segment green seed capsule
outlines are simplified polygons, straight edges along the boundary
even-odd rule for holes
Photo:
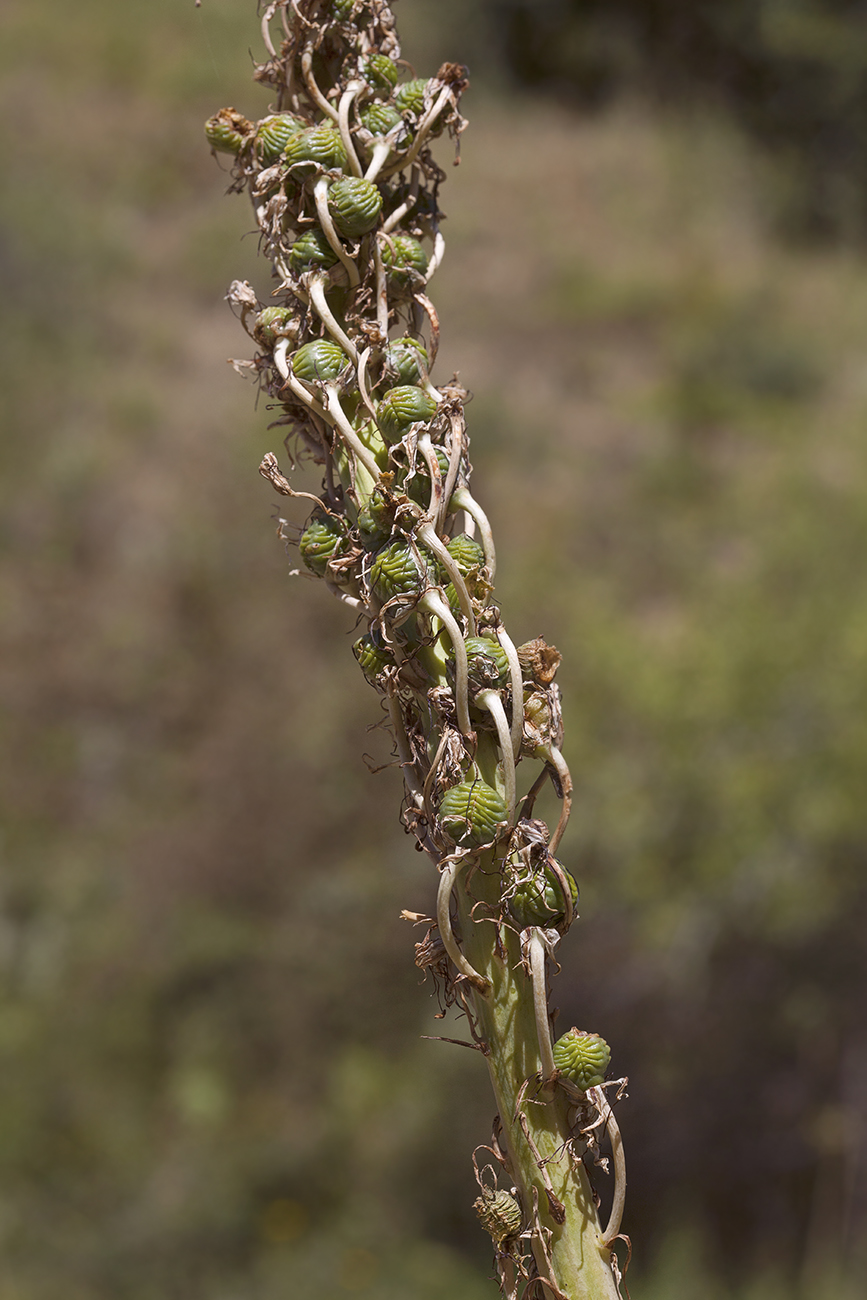
[[[549,865],[529,879],[518,885],[509,901],[510,910],[522,929],[531,926],[549,927],[559,925],[566,919],[567,907],[560,879]],[[577,885],[571,874],[563,870],[571,898],[572,910],[577,905],[579,895]],[[522,863],[512,859],[509,866],[522,876],[526,874]]]
[[[339,345],[328,339],[317,339],[302,346],[292,357],[292,370],[297,377],[311,383],[335,380],[347,364],[347,357]]]
[[[332,17],[338,21],[345,21],[351,16],[354,0],[331,0],[327,7]]]
[[[463,576],[470,574],[472,570],[481,568],[485,562],[485,554],[481,545],[464,533],[451,539],[447,545],[447,549],[454,560]]]
[[[256,151],[261,161],[269,165],[277,162],[289,142],[293,137],[306,128],[306,124],[289,113],[278,113],[265,118],[258,124],[255,140]]]
[[[284,151],[284,156],[289,166],[304,163],[315,163],[329,169],[343,169],[347,164],[347,156],[340,135],[329,126],[321,125],[300,131],[291,137]]]
[[[569,1080],[584,1091],[603,1084],[610,1060],[610,1050],[608,1044],[599,1035],[579,1030],[573,1027],[553,1044],[553,1057],[556,1068]]]
[[[444,833],[460,847],[479,846],[489,843],[495,839],[502,824],[508,821],[507,808],[499,792],[478,779],[454,786],[444,794],[439,807],[439,821]]]
[[[263,309],[256,317],[253,328],[253,337],[261,346],[272,349],[278,339],[292,333],[291,329],[286,329],[295,319],[295,314],[291,308],[280,306],[274,306]]]
[[[421,382],[428,371],[428,354],[423,345],[416,339],[407,336],[390,342],[383,352],[383,369],[381,383],[387,387],[393,387],[398,385],[413,386]]]
[[[302,559],[308,569],[321,577],[325,577],[329,560],[336,558],[345,552],[347,540],[344,530],[334,517],[316,513],[300,538],[299,547]]]
[[[504,1189],[495,1190],[486,1187],[474,1203],[474,1208],[482,1225],[497,1245],[507,1239],[518,1235],[521,1230],[523,1219],[521,1208],[517,1200]]]
[[[304,232],[292,245],[289,252],[289,260],[292,267],[298,274],[317,269],[327,269],[337,262],[337,257],[323,232],[316,226]]]
[[[395,538],[380,550],[374,559],[370,573],[370,585],[375,595],[384,603],[400,595],[414,601],[431,585],[431,572],[422,560],[422,567],[408,543],[401,538]]]
[[[361,178],[352,177],[341,179],[330,186],[328,193],[328,208],[337,229],[344,237],[354,239],[366,234],[376,226],[382,209],[382,197],[377,188],[372,182]]]
[[[377,421],[383,437],[387,443],[392,444],[400,441],[414,423],[429,421],[435,413],[437,404],[429,394],[417,387],[407,385],[392,388],[380,402],[377,413]]]
[[[364,127],[374,136],[384,136],[395,126],[402,121],[401,114],[391,106],[376,101],[361,112],[360,119]]]
[[[395,235],[381,241],[381,253],[389,287],[393,292],[404,293],[418,287],[422,282],[429,263],[428,255],[418,240],[408,235]]]
[[[416,79],[406,83],[398,88],[394,97],[395,104],[400,114],[412,114],[418,117],[422,113],[424,106],[425,91],[429,83],[429,79]]]
[[[382,673],[389,667],[394,667],[396,662],[391,651],[381,644],[370,634],[365,634],[353,644],[352,649],[366,679],[373,685],[378,685]]]
[[[390,535],[394,519],[394,506],[385,496],[377,487],[372,493],[365,507],[358,513],[357,528],[361,542],[369,551],[383,545]]]
[[[369,85],[389,93],[393,90],[397,83],[399,73],[397,65],[388,57],[380,54],[371,54],[363,63],[360,70],[362,75]]]
[[[464,639],[468,662],[468,676],[470,689],[474,695],[483,690],[490,689],[499,689],[506,685],[510,676],[510,669],[508,657],[500,644],[489,638],[472,637]]]
[[[231,107],[227,107],[220,110],[205,123],[205,136],[214,151],[237,155],[253,132],[255,125]]]

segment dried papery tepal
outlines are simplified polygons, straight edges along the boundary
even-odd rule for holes
[[[301,564],[348,607],[361,688],[376,690],[386,710],[405,787],[401,817],[438,872],[435,919],[404,913],[428,926],[415,962],[445,984],[445,1004],[463,1009],[480,1063],[487,1063],[497,1103],[493,1139],[472,1156],[480,1191],[474,1207],[492,1240],[503,1295],[513,1300],[613,1300],[621,1273],[612,1246],[619,1233],[626,1177],[622,1146],[610,1105],[623,1095],[623,1080],[607,1081],[608,1047],[598,1035],[572,1029],[554,1045],[547,994],[556,948],[577,916],[578,884],[561,859],[573,784],[563,754],[556,651],[539,638],[516,648],[495,600],[495,547],[488,520],[471,490],[464,390],[455,382],[433,383],[440,328],[428,286],[444,255],[438,195],[444,177],[430,148],[454,149],[465,123],[458,110],[466,69],[450,63],[428,78],[408,75],[391,10],[383,0],[275,0],[259,9],[267,57],[253,76],[273,93],[256,122],[229,106],[208,119],[205,136],[215,152],[231,155],[232,188],[250,194],[264,254],[273,268],[274,288],[264,303],[246,282],[234,282],[227,295],[256,348],[253,360],[234,364],[256,377],[287,432],[288,463],[309,458],[324,471],[319,496],[296,492],[271,451],[259,469],[276,491],[298,502],[298,517],[287,535],[298,544]],[[609,1167],[599,1148],[608,1142],[613,1156],[612,1207],[603,1227],[587,1168],[601,1181]],[[561,804],[554,830],[533,815],[537,794],[549,780]]]

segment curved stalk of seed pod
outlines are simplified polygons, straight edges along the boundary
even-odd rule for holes
[[[478,973],[464,955],[453,933],[450,914],[451,893],[464,864],[464,857],[455,860],[447,861],[441,873],[437,896],[436,916],[440,937],[445,949],[456,968],[482,993],[487,993],[489,986],[488,981]]]
[[[416,160],[437,118],[451,98],[451,90],[446,86],[441,90],[439,95],[420,121],[413,143],[408,153],[384,172],[383,177],[387,178],[396,172],[403,170]]]
[[[445,251],[445,241],[440,231],[437,231],[434,240],[434,248],[425,275],[425,282],[428,283],[440,265],[443,259]]]
[[[355,150],[353,137],[350,130],[349,113],[353,101],[363,88],[363,83],[356,81],[352,81],[347,86],[340,99],[338,111],[338,119],[339,131],[347,154],[348,164],[353,175],[360,178],[363,172]]]
[[[273,361],[275,368],[290,388],[294,395],[330,425],[334,422],[321,404],[296,377],[288,362],[287,356],[291,343],[291,339],[286,338],[278,341],[273,353]]]
[[[552,1077],[556,1069],[554,1060],[547,1000],[546,959],[548,948],[541,931],[538,927],[532,927],[527,942],[527,954],[533,991],[533,998],[543,1083]]]
[[[428,520],[420,520],[416,530],[416,538],[437,557],[447,572],[455,588],[461,610],[467,621],[468,629],[468,636],[475,637],[475,616],[471,598],[467,589],[464,577],[454,558],[437,535],[432,523]]]
[[[387,281],[379,241],[375,238],[372,243],[376,282],[376,304],[377,324],[382,338],[388,340],[388,320],[389,314],[387,288]]]
[[[316,274],[309,279],[308,286],[310,299],[316,311],[332,336],[348,355],[356,367],[358,363],[358,353],[355,345],[342,328],[334,316],[327,302],[325,288],[327,277],[321,274]]]
[[[555,853],[564,833],[571,814],[573,785],[570,771],[560,750],[552,742],[537,748],[535,756],[543,759],[556,771],[562,793],[562,803],[559,821],[551,838],[550,847],[551,854]]]
[[[326,577],[325,584],[327,589],[331,594],[335,596],[343,603],[355,610],[365,610],[366,606],[363,601],[342,591],[337,585]]]
[[[407,738],[405,720],[393,684],[389,683],[386,693],[386,700],[393,732],[394,732],[402,774],[408,790],[417,809],[422,808],[424,803],[424,796],[415,771],[413,756]]]
[[[338,390],[332,382],[325,382],[325,389],[327,396],[327,410],[333,423],[346,444],[376,482],[380,482],[380,470],[373,455],[363,443],[349,421],[340,403]]]
[[[497,639],[507,656],[509,663],[512,698],[511,742],[515,760],[519,755],[523,737],[523,679],[521,667],[516,648],[501,622],[496,629]]]
[[[367,365],[372,349],[368,347],[363,350],[359,356],[357,366],[357,379],[360,396],[375,423],[377,418],[377,412],[372,402],[367,383]]]
[[[438,353],[440,332],[439,319],[434,305],[425,294],[418,292],[413,295],[413,302],[424,311],[428,318],[430,329],[430,342],[429,346],[430,362],[430,368],[433,368]]]
[[[431,495],[427,513],[435,524],[435,531],[443,508],[444,488],[440,466],[429,434],[426,430],[418,439],[417,445],[427,465],[431,482]]]
[[[479,529],[486,562],[493,583],[496,571],[496,554],[491,527],[486,515],[470,493],[465,485],[460,485],[453,490],[451,497],[451,503],[463,510],[474,520]]]
[[[485,708],[491,715],[495,724],[502,756],[504,795],[508,816],[509,826],[513,824],[515,811],[516,797],[515,755],[512,746],[509,725],[501,697],[498,691],[491,689],[478,692],[473,701],[476,707]]]
[[[346,269],[349,279],[350,287],[356,287],[360,282],[360,275],[356,263],[351,259],[338,235],[329,211],[327,202],[328,182],[327,177],[321,176],[314,185],[314,199],[320,224],[331,248]]]
[[[338,119],[338,112],[322,93],[317,84],[312,70],[313,48],[309,42],[303,52],[301,58],[302,72],[307,89],[311,97],[323,112],[336,123]]]
[[[273,0],[263,12],[261,20],[261,33],[263,42],[268,52],[273,59],[277,58],[277,52],[271,40],[269,26],[270,22],[277,10],[280,6],[277,0]]]
[[[613,1199],[608,1222],[600,1237],[601,1244],[609,1248],[619,1234],[625,1204],[626,1186],[626,1164],[622,1137],[610,1103],[607,1098],[602,1087],[595,1087],[588,1090],[589,1094],[600,1113],[605,1116],[605,1122],[612,1149],[615,1182]]]
[[[363,178],[372,181],[376,179],[392,151],[401,132],[404,124],[400,121],[383,136],[377,140],[372,149],[371,160]],[[403,162],[401,162],[396,170],[403,170]]]
[[[469,715],[468,690],[468,661],[463,635],[447,603],[435,588],[429,588],[418,601],[418,607],[425,612],[431,614],[442,622],[450,638],[455,658],[455,700],[459,728],[464,736],[471,736],[473,732]]]
[[[412,168],[409,196],[387,219],[382,226],[382,232],[388,234],[395,229],[417,202],[419,186],[419,173],[418,166]]]

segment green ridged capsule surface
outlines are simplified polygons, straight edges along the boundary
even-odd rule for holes
[[[291,363],[293,372],[297,377],[311,383],[335,380],[347,364],[347,357],[339,345],[329,339],[317,339],[302,346],[292,357]]]
[[[325,577],[329,560],[337,557],[346,550],[346,534],[336,519],[326,515],[315,515],[300,538],[299,548],[302,559],[307,568],[320,577]]]
[[[573,1027],[553,1044],[553,1055],[555,1067],[571,1082],[584,1091],[603,1084],[610,1060],[610,1047],[599,1035],[579,1030]]]
[[[372,87],[390,93],[397,84],[399,73],[398,67],[391,59],[384,55],[374,53],[366,58],[363,62],[360,69],[361,75]]]
[[[375,557],[370,572],[370,585],[376,596],[384,603],[400,595],[416,600],[430,585],[431,573],[427,566],[419,567],[419,562],[409,544],[403,538],[395,538],[380,550]]]
[[[518,885],[509,901],[510,910],[521,927],[539,926],[544,928],[562,923],[565,919],[567,908],[560,879],[549,866],[535,873],[532,879]],[[577,885],[573,877],[563,869],[571,897],[572,910],[577,905],[579,894]],[[511,868],[524,875],[526,868],[518,861],[509,863]]]
[[[424,277],[429,263],[429,257],[419,241],[410,235],[393,235],[381,240],[381,254],[389,286],[392,291],[407,292],[417,286]]]
[[[371,494],[366,505],[359,513],[357,521],[357,528],[361,542],[369,551],[382,545],[388,538],[391,532],[394,519],[394,506],[377,487]]]
[[[522,1227],[523,1217],[521,1208],[517,1200],[506,1189],[495,1190],[486,1188],[474,1203],[474,1208],[482,1226],[490,1235],[497,1245],[507,1239],[518,1235]]]
[[[501,824],[507,822],[508,816],[506,805],[498,792],[479,778],[453,787],[443,795],[438,812],[439,821],[444,833],[459,847],[477,847],[491,842],[495,839]]]
[[[253,132],[253,124],[231,107],[222,109],[206,121],[204,131],[209,144],[214,151],[237,155]]]
[[[338,259],[326,237],[319,227],[313,227],[304,232],[292,245],[289,252],[290,265],[298,274],[316,269],[327,269],[336,264]]]
[[[364,635],[353,644],[352,649],[366,679],[373,685],[378,685],[382,673],[389,667],[394,667],[396,662],[390,650],[376,641],[370,633]]]
[[[451,539],[447,545],[449,553],[455,561],[462,575],[466,577],[473,569],[479,569],[485,564],[485,554],[481,545],[464,532]]]
[[[347,164],[347,158],[344,146],[339,134],[329,126],[321,125],[300,131],[291,137],[284,151],[284,156],[289,166],[304,163],[318,164],[327,169],[343,169]]]
[[[402,121],[401,114],[392,106],[376,101],[361,112],[360,119],[364,127],[374,136],[384,136],[395,126]]]
[[[292,114],[278,113],[262,119],[258,124],[255,140],[256,151],[261,161],[269,165],[277,162],[291,139],[307,126]]]
[[[411,113],[417,116],[423,112],[425,91],[429,83],[429,79],[421,78],[409,81],[398,88],[394,96],[395,105],[401,114]]]
[[[371,231],[377,225],[382,208],[382,197],[374,183],[362,178],[350,177],[341,179],[330,186],[328,193],[328,207],[336,228],[345,238],[356,239]]]
[[[264,309],[256,316],[253,327],[253,337],[262,347],[273,348],[278,338],[284,337],[293,331],[288,328],[295,319],[295,314],[292,308],[282,306],[273,306]]]
[[[474,637],[464,639],[467,656],[469,685],[473,694],[486,689],[500,689],[508,683],[510,675],[510,669],[508,657],[500,644],[489,638]]]
[[[392,444],[400,441],[414,423],[429,421],[435,413],[437,404],[429,394],[417,387],[406,385],[392,388],[380,402],[377,413],[377,421],[383,437],[387,443]]]
[[[387,387],[402,386],[415,386],[426,376],[428,368],[428,354],[423,344],[409,335],[389,343],[383,353],[383,370],[380,382]]]
[[[346,21],[350,16],[352,12],[354,0],[328,0],[325,7],[332,17],[338,21]]]

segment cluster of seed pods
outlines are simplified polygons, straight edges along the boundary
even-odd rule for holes
[[[391,10],[380,0],[280,0],[263,8],[262,31],[269,57],[254,77],[276,91],[275,110],[257,122],[225,107],[205,124],[213,150],[231,156],[232,189],[248,191],[275,284],[267,303],[245,282],[234,282],[228,296],[258,349],[251,366],[286,432],[286,449],[323,467],[322,487],[298,541],[302,563],[353,611],[364,631],[352,647],[362,673],[386,703],[405,785],[403,822],[441,871],[437,913],[439,966],[452,990],[464,980],[483,988],[455,935],[449,911],[457,877],[482,859],[500,873],[500,920],[523,934],[528,972],[541,960],[540,1068],[553,1078],[555,1069],[544,988],[546,955],[574,919],[578,887],[555,855],[570,815],[572,782],[561,752],[562,728],[555,675],[560,655],[540,638],[517,648],[508,636],[494,597],[496,558],[489,521],[472,494],[464,409],[469,395],[455,382],[433,386],[440,325],[427,288],[444,255],[437,193],[445,175],[432,159],[431,142],[446,131],[456,142],[465,124],[458,110],[466,69],[447,63],[431,78],[416,78],[402,61]],[[554,831],[532,814],[537,795],[549,779],[561,803]],[[300,498],[270,452],[259,469],[278,492]],[[516,772],[526,759],[533,775],[521,795]]]

